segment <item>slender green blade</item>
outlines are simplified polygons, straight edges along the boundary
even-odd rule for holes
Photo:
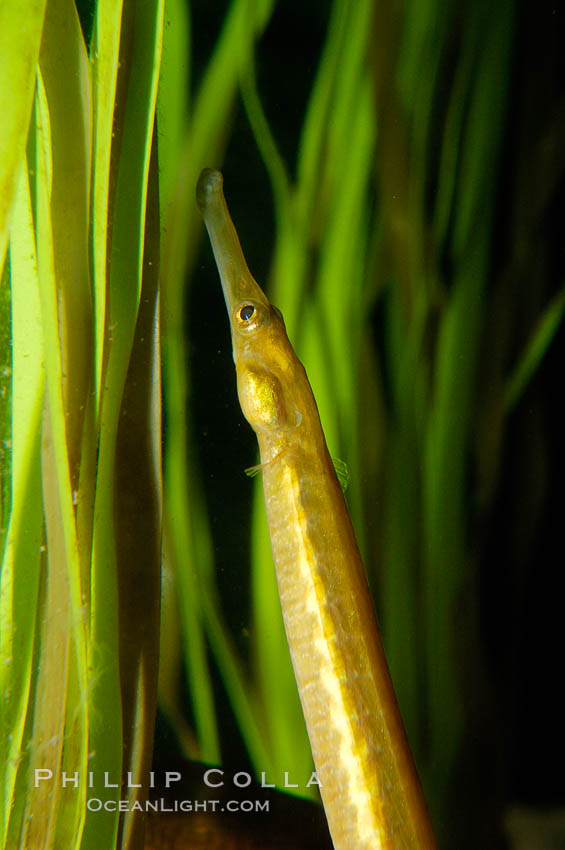
[[[62,770],[85,771],[87,762],[87,703],[86,624],[82,614],[82,580],[75,520],[73,489],[67,439],[65,403],[63,393],[63,348],[58,317],[58,301],[53,244],[53,228],[50,204],[53,177],[52,138],[49,111],[45,89],[40,76],[37,96],[35,204],[40,303],[44,343],[47,396],[45,411],[42,468],[49,565],[45,615],[41,628],[41,661],[34,715],[32,748],[41,750],[44,740],[51,744],[42,756],[52,767],[54,776],[59,777]],[[56,846],[57,836],[66,838],[69,846],[74,846],[80,835],[85,810],[86,782],[84,777],[72,799],[61,791],[61,783],[57,782],[53,793],[44,785],[30,793],[28,804],[36,817],[26,820],[26,839],[31,845]],[[62,811],[70,816],[57,820]],[[63,609],[64,617],[55,615]]]
[[[504,398],[504,407],[508,413],[515,407],[551,344],[562,322],[565,311],[565,289],[561,289],[554,297],[543,312],[534,329],[530,339],[522,355],[507,382]]]
[[[122,0],[99,0],[95,23],[92,53],[93,107],[92,216],[92,262],[93,276],[96,410],[100,410],[105,350],[104,346],[107,328],[107,281],[109,237],[111,231],[113,204],[113,181],[111,173],[118,71],[120,64],[119,58],[123,4]]]
[[[12,206],[24,155],[36,81],[36,65],[39,53],[41,35],[46,4],[45,0],[4,0],[0,5],[0,113],[2,120],[0,131],[0,269],[3,269]]]
[[[30,192],[27,174],[23,169],[16,195],[11,225],[10,251],[12,362],[10,436],[12,447],[11,480],[11,508],[0,578],[0,692],[3,696],[0,702],[0,762],[3,770],[2,841],[1,846],[6,846],[9,818],[18,828],[26,796],[14,794],[20,752],[24,747],[24,732],[32,687],[32,664],[42,545],[41,469],[40,465],[41,419],[44,392],[43,351],[38,275]]]
[[[90,664],[97,674],[90,694],[93,718],[91,726],[91,769],[101,775],[111,766],[115,776],[121,776],[123,730],[119,671],[118,560],[115,520],[118,496],[115,463],[121,410],[139,310],[142,289],[148,186],[161,49],[164,3],[157,1],[146,4],[128,4],[124,5],[121,29],[121,74],[117,81],[117,105],[113,121],[119,121],[122,131],[111,156],[116,169],[115,195],[112,200],[111,246],[108,253],[109,271],[104,309],[103,393],[100,408],[100,439],[94,513],[92,574]],[[118,811],[101,821],[94,811],[87,819],[82,847],[113,846],[117,838]],[[112,801],[120,798],[118,781],[117,787],[100,789],[99,798]],[[100,130],[99,145],[112,143]],[[106,190],[105,172],[101,176],[103,196]],[[98,9],[97,25],[104,10]],[[100,216],[104,216],[103,203]]]
[[[225,144],[235,100],[241,67],[245,65],[254,41],[266,24],[273,6],[270,1],[255,5],[252,15],[247,0],[236,0],[228,9],[221,31],[194,101],[187,136],[179,165],[176,191],[164,222],[163,314],[164,324],[164,393],[166,402],[167,440],[165,450],[165,521],[168,559],[179,593],[179,613],[199,757],[209,761],[220,761],[220,745],[206,642],[205,631],[219,667],[227,673],[226,682],[234,698],[250,752],[258,752],[262,746],[247,704],[242,698],[246,686],[240,665],[236,662],[223,621],[213,603],[215,596],[210,532],[206,516],[202,511],[203,497],[196,482],[191,426],[187,418],[187,401],[189,397],[188,355],[181,325],[184,314],[185,282],[183,272],[193,262],[195,247],[203,225],[193,197],[197,176],[204,166],[217,164]],[[165,161],[165,169],[168,174],[171,166]],[[181,524],[175,519],[180,516],[184,518]]]

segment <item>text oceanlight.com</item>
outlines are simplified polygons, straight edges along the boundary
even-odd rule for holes
[[[132,773],[127,772],[122,781],[118,781],[108,772],[93,773],[66,772],[54,773],[50,768],[35,768],[34,773],[34,784],[36,788],[45,783],[55,785],[71,793],[87,788],[87,809],[91,812],[169,812],[174,813],[269,812],[270,801],[257,799],[197,799],[171,799],[167,796],[158,798],[156,794],[150,799],[134,799],[138,796],[135,792],[128,796],[129,789],[181,789],[182,775],[179,771],[168,771],[158,774],[151,772],[146,776],[144,782],[136,781]],[[259,782],[255,783],[251,774],[245,771],[226,773],[219,767],[209,767],[202,774],[203,787],[209,789],[219,789],[225,786],[231,786],[235,789],[249,789],[248,793],[262,789],[275,789],[275,783],[268,781],[265,773],[260,773]],[[300,787],[286,771],[280,786],[290,789],[296,789]],[[314,771],[303,786],[321,785]],[[115,789],[115,793],[105,793],[106,789]]]
[[[102,800],[98,798],[88,798],[87,807],[90,812],[104,811],[135,812],[167,812],[171,813],[178,812],[186,813],[239,812],[269,812],[269,800],[229,800],[222,803],[218,800],[168,800],[162,799],[141,802],[125,800]]]

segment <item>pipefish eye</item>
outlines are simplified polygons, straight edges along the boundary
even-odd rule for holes
[[[255,312],[255,307],[251,304],[246,304],[241,307],[239,313],[240,320],[244,322],[247,322],[254,316]]]
[[[234,322],[240,331],[246,333],[252,333],[262,326],[268,317],[267,311],[261,303],[249,301],[244,301],[235,308],[234,315]]]

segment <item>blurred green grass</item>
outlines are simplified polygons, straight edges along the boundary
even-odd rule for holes
[[[199,326],[193,310],[223,306],[202,292],[202,281],[215,285],[211,255],[206,247],[196,268],[195,244],[202,231],[191,199],[192,181],[202,166],[224,167],[226,193],[248,257],[266,256],[253,242],[253,221],[267,235],[252,207],[272,205],[274,228],[269,272],[260,281],[283,312],[291,340],[305,364],[316,396],[331,453],[348,463],[351,483],[347,495],[375,596],[387,652],[405,720],[434,816],[444,839],[457,825],[453,796],[466,747],[470,718],[461,679],[461,652],[481,634],[471,525],[485,520],[469,482],[483,449],[473,425],[484,410],[480,372],[492,294],[505,278],[495,264],[493,244],[504,164],[513,55],[515,4],[405,4],[402,8],[337,0],[326,7],[324,38],[312,47],[306,104],[300,126],[285,127],[263,76],[273,75],[268,59],[284,14],[276,7],[264,38],[249,16],[245,37],[234,38],[230,63],[222,51],[239,4],[232,3],[195,96],[189,117],[179,213],[186,268],[190,287],[185,304],[190,328]],[[196,706],[203,693],[213,694],[215,669],[228,663],[235,677],[222,682],[256,773],[268,766],[279,783],[285,769],[302,779],[311,767],[282,628],[259,481],[229,490],[240,495],[253,485],[249,543],[233,550],[242,577],[240,595],[218,574],[220,594],[209,609],[180,610],[181,621],[201,622],[200,647],[212,647],[212,668],[189,666],[186,675],[195,717],[209,710]],[[213,554],[223,564],[222,542],[210,532],[224,521],[201,516],[204,503],[214,510],[220,502],[203,461],[215,448],[199,446],[200,393],[233,397],[233,388],[205,386],[226,372],[217,369],[183,378],[187,410],[193,400],[194,418],[184,426],[192,460],[173,473],[187,476],[187,493],[197,480],[205,482],[192,521],[192,583],[209,588],[214,585]],[[496,398],[487,401],[508,412],[540,365],[562,319],[561,293],[541,308],[521,353],[501,376]],[[213,468],[221,487],[254,459],[234,457],[233,470]],[[218,714],[215,744],[230,759],[238,747],[221,737],[226,708]],[[239,141],[244,113],[261,159]],[[222,94],[210,87],[211,69],[224,62]],[[216,751],[199,736],[189,752],[203,756]],[[230,629],[234,641],[221,649],[213,631]],[[467,609],[464,638],[458,637],[457,625],[462,600]],[[183,363],[204,369],[203,359],[185,350]],[[218,127],[206,146],[199,141],[213,120]],[[252,695],[245,720],[237,692]],[[180,585],[188,581],[180,564],[171,566]],[[229,360],[226,321],[221,355]],[[190,605],[203,592],[192,588]],[[248,640],[238,633],[243,619]],[[237,413],[227,427],[238,428]]]

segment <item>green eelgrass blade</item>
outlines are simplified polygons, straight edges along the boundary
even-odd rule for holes
[[[383,491],[383,512],[380,543],[381,567],[379,583],[383,639],[391,672],[408,735],[416,757],[421,756],[422,733],[421,670],[424,663],[418,595],[418,567],[421,556],[421,524],[420,517],[422,496],[419,469],[424,440],[421,430],[428,420],[428,364],[424,355],[423,340],[425,313],[422,304],[415,300],[414,311],[407,310],[401,287],[395,279],[387,295],[386,307],[387,357],[391,387],[393,417],[386,447],[386,470]]]
[[[205,515],[199,508],[200,495],[192,479],[187,444],[186,400],[187,396],[186,354],[182,334],[177,324],[182,314],[184,281],[171,272],[170,254],[174,238],[177,213],[174,198],[184,208],[188,199],[174,194],[174,186],[182,162],[182,142],[186,135],[186,121],[169,124],[171,118],[170,103],[187,108],[187,96],[178,98],[185,91],[186,81],[180,79],[178,61],[188,48],[188,26],[183,5],[173,2],[166,4],[167,25],[163,51],[163,72],[159,83],[158,106],[159,128],[169,136],[164,145],[159,144],[159,166],[163,179],[161,186],[161,212],[166,244],[164,307],[164,355],[165,401],[169,423],[165,452],[165,490],[164,523],[166,542],[165,570],[178,594],[179,625],[195,720],[196,741],[187,733],[177,695],[180,656],[166,638],[176,641],[176,604],[165,595],[163,602],[163,640],[161,648],[160,699],[163,710],[175,727],[187,754],[194,758],[201,757],[216,763],[220,756],[219,737],[203,626],[198,573],[190,564],[198,563],[197,550],[211,551]],[[185,516],[185,521],[179,524],[172,517]],[[184,45],[178,41],[185,32]],[[166,304],[174,304],[171,310]]]
[[[157,0],[134,8],[129,3],[123,7],[121,64],[122,74],[117,81],[118,109],[113,116],[123,129],[111,155],[116,171],[115,195],[111,203],[112,219],[109,275],[106,283],[104,353],[102,358],[104,391],[100,409],[100,443],[96,487],[93,538],[90,663],[96,673],[91,692],[92,717],[91,734],[91,769],[101,774],[111,766],[118,777],[122,773],[122,734],[119,665],[117,558],[114,520],[118,499],[115,463],[121,409],[141,297],[148,184],[161,47],[164,3]],[[118,812],[102,821],[94,814],[87,819],[82,847],[114,846],[118,827]],[[101,799],[114,800],[119,797],[119,788],[100,789]],[[112,144],[111,138],[98,136],[99,145]],[[105,173],[101,179],[105,190]]]
[[[163,222],[167,220],[177,178],[183,143],[188,131],[189,89],[190,60],[191,56],[190,33],[190,17],[188,5],[182,0],[165,0],[165,23],[163,37],[163,51],[158,93],[157,110],[159,133],[158,151],[159,163],[159,183],[161,218]]]
[[[5,540],[10,511],[11,492],[11,402],[12,362],[12,344],[10,276],[9,261],[0,272],[0,446],[0,552],[4,551]]]
[[[461,147],[465,125],[466,110],[473,80],[473,72],[481,37],[480,22],[471,19],[471,24],[466,30],[466,36],[454,80],[443,134],[437,192],[434,213],[434,230],[437,243],[441,244],[447,238],[449,223],[454,213],[453,206],[455,202],[461,152]]]
[[[200,757],[210,761],[219,761],[219,741],[204,630],[209,630],[210,645],[219,653],[218,666],[232,671],[230,688],[243,693],[244,683],[238,679],[242,672],[229,653],[230,643],[225,633],[221,641],[222,620],[217,618],[217,611],[205,602],[203,582],[213,582],[211,559],[199,557],[201,553],[211,551],[210,535],[205,516],[201,513],[202,495],[196,490],[194,462],[189,448],[191,439],[186,407],[189,396],[188,359],[180,322],[184,313],[184,269],[191,264],[202,223],[194,199],[194,189],[199,171],[205,166],[217,163],[224,145],[230,116],[233,109],[241,64],[252,46],[253,40],[267,22],[273,2],[265,2],[255,7],[250,18],[248,0],[237,0],[231,5],[193,106],[190,125],[181,159],[177,166],[179,175],[176,192],[164,221],[165,235],[163,281],[164,371],[167,429],[165,452],[165,502],[164,515],[168,557],[180,595],[180,620],[185,649],[185,658]],[[251,726],[244,721],[245,736],[254,735]],[[185,518],[183,524],[173,521],[178,515]],[[167,174],[172,166],[165,164]]]
[[[465,482],[467,457],[469,452],[471,412],[475,392],[476,364],[483,308],[483,294],[490,254],[490,231],[494,207],[493,177],[499,162],[513,24],[512,3],[500,3],[491,18],[487,37],[482,43],[475,70],[471,104],[462,143],[458,189],[461,195],[456,207],[451,246],[454,265],[453,289],[443,313],[438,339],[434,373],[434,389],[428,421],[424,462],[424,526],[426,535],[424,577],[426,631],[427,679],[430,719],[430,745],[436,759],[435,790],[445,805],[447,785],[462,743],[464,710],[454,656],[449,648],[452,639],[454,610],[466,568]],[[492,78],[500,82],[495,88],[491,85]],[[471,14],[481,15],[474,6]]]
[[[60,319],[63,371],[63,395],[66,412],[66,432],[72,484],[76,502],[84,589],[88,600],[89,572],[88,555],[92,532],[93,477],[96,460],[95,436],[92,421],[94,412],[91,391],[93,318],[89,257],[89,222],[92,122],[90,66],[75,5],[71,0],[51,0],[46,13],[40,57],[40,67],[49,109],[52,151],[52,170],[50,194],[55,272],[60,298]]]
[[[182,563],[193,548],[194,534],[209,537],[198,522],[194,530],[188,530],[185,522],[177,532],[176,523],[165,534],[165,550],[163,558],[163,587],[161,621],[161,648],[159,668],[159,705],[174,729],[184,754],[196,759],[201,751],[196,738],[205,743],[203,749],[211,760],[219,760],[219,739],[203,625],[197,600],[200,596],[195,571],[184,569],[176,576],[170,562]],[[163,54],[157,104],[159,134],[160,210],[165,233],[171,212],[184,144],[188,132],[189,80],[191,51],[189,9],[182,0],[166,0]],[[178,516],[183,504],[194,515],[196,502],[186,494],[186,472],[173,463],[168,471],[166,493],[167,515]],[[169,416],[173,416],[175,424],[186,417],[184,394],[184,370],[179,371],[179,381],[175,382],[165,356],[164,367],[168,376],[166,403]],[[179,692],[178,683],[183,665],[182,654],[183,650],[197,705],[195,712],[197,735],[193,735],[184,717],[183,699]],[[181,454],[186,451],[185,442],[181,435],[183,425],[171,424],[173,442]],[[180,354],[181,341],[176,344],[165,335],[166,350]],[[167,545],[174,548],[172,560],[166,549]],[[176,413],[172,413],[172,403],[180,405]]]
[[[87,706],[86,631],[83,605],[84,573],[80,563],[75,513],[83,411],[88,390],[88,364],[83,355],[89,344],[89,333],[82,319],[89,314],[88,264],[85,240],[88,198],[89,128],[83,120],[88,113],[88,67],[74,3],[53,1],[49,6],[43,29],[40,63],[43,73],[38,80],[36,120],[31,139],[36,158],[34,186],[37,262],[48,391],[43,416],[42,475],[49,567],[41,618],[36,618],[34,604],[26,615],[32,619],[28,635],[34,635],[36,623],[41,624],[37,652],[40,664],[35,693],[35,711],[29,710],[25,722],[32,743],[26,742],[27,757],[23,761],[8,842],[18,835],[24,802],[36,817],[26,821],[24,841],[36,846],[75,845],[79,839],[84,818],[85,778],[73,795],[60,793],[60,771],[83,773],[86,767],[87,739]],[[54,772],[55,791],[36,789],[24,780],[25,765],[40,762]],[[16,600],[28,582],[22,578],[29,572],[29,593],[38,592],[33,576],[39,565],[39,553],[26,564],[19,561]],[[29,367],[26,374],[16,374],[13,387],[16,399],[34,388]],[[33,645],[22,641],[17,667],[25,672]],[[27,495],[30,510],[42,491],[37,477]],[[21,746],[24,717],[20,710],[13,741]],[[10,269],[16,274],[12,284],[23,289],[17,273],[22,258]],[[13,233],[12,254],[17,257],[17,233]],[[77,324],[85,335],[68,333]],[[62,52],[54,44],[63,32]],[[31,234],[29,257],[36,255]],[[60,284],[70,279],[62,297]],[[11,527],[16,528],[18,513],[14,512]],[[77,68],[77,73],[68,75],[69,64]],[[15,226],[24,226],[21,212]],[[64,126],[73,115],[73,127]]]
[[[156,320],[159,223],[155,214],[158,202],[153,129],[164,3],[128,4],[123,28],[121,4],[116,18],[104,14],[100,66],[93,62],[97,87],[92,101],[89,62],[73,0],[50,0],[44,22],[42,3],[0,6],[0,98],[6,117],[1,140],[2,238],[12,206],[9,271],[12,321],[10,418],[2,414],[2,429],[11,428],[11,457],[1,470],[12,474],[12,489],[1,508],[9,511],[0,585],[2,676],[2,720],[0,736],[3,775],[2,846],[65,847],[116,846],[119,813],[91,814],[86,808],[87,770],[100,768],[120,780],[123,757],[134,778],[148,771],[154,711],[159,564],[159,434],[158,324]],[[143,637],[132,650],[131,636],[118,629],[118,576],[121,583],[121,626],[132,613],[127,597],[148,592]],[[132,578],[127,523],[148,509],[146,550],[136,559],[138,574]],[[95,298],[91,296],[89,245],[92,115],[95,126],[96,191],[93,195]],[[23,170],[29,104],[37,75],[36,109],[28,141],[29,174]],[[139,843],[140,833],[134,818],[124,817],[121,847]],[[32,767],[52,770],[51,780],[34,787]],[[4,103],[6,80],[13,83],[10,114]],[[14,204],[9,187],[22,174]],[[135,482],[143,479],[143,493],[136,502]],[[124,497],[112,511],[115,486]],[[128,456],[130,445],[140,452],[143,461]],[[119,107],[116,111],[116,79],[121,85]],[[63,786],[61,774],[78,778]],[[120,733],[123,706],[127,734]],[[127,410],[120,410],[125,387]]]
[[[504,398],[504,407],[507,412],[513,410],[548,349],[563,319],[565,312],[565,289],[562,288],[554,297],[545,309],[536,326],[527,345],[525,350],[507,382]]]
[[[116,547],[118,556],[120,669],[123,718],[123,774],[132,778],[123,794],[128,800],[128,811],[123,815],[119,845],[124,850],[140,846],[143,840],[144,820],[135,809],[136,804],[143,806],[148,793],[147,780],[152,765],[159,641],[162,488],[161,467],[161,405],[159,320],[158,315],[159,235],[157,157],[154,145],[151,156],[145,225],[142,294],[124,394],[116,447],[115,470],[118,499],[116,507]],[[142,536],[137,532],[141,525],[144,529]]]
[[[45,431],[42,469],[49,565],[44,618],[42,622],[38,691],[35,703],[32,746],[38,760],[48,761],[56,779],[52,794],[45,786],[29,790],[28,806],[35,817],[26,821],[26,839],[29,846],[54,847],[59,840],[65,840],[68,846],[77,846],[85,813],[87,749],[87,696],[88,680],[86,646],[86,622],[83,616],[81,572],[74,510],[63,383],[63,344],[59,329],[58,306],[50,199],[53,179],[52,138],[46,94],[40,76],[37,97],[35,195],[37,253],[47,392],[44,414]],[[71,798],[61,793],[60,774],[62,770],[76,772],[84,777]]]
[[[93,56],[92,69],[93,91],[93,166],[92,189],[92,258],[94,306],[95,376],[96,410],[99,411],[102,392],[104,345],[107,328],[107,279],[109,235],[111,231],[111,220],[112,210],[110,177],[114,132],[114,113],[116,106],[116,97],[123,4],[122,0],[99,0],[93,37]]]
[[[121,740],[122,736],[121,719],[122,708],[119,690],[117,615],[118,603],[116,573],[117,567],[113,519],[113,467],[117,425],[115,408],[119,405],[120,390],[108,383],[109,395],[114,396],[111,429],[100,448],[100,463],[96,477],[91,565],[91,630],[88,660],[93,670],[94,680],[90,695],[93,717],[89,734],[93,751],[101,753],[101,768],[114,778],[122,772]],[[109,414],[107,395],[103,389],[108,358],[107,341],[110,322],[108,302],[110,251],[110,235],[112,231],[113,196],[115,177],[111,172],[112,164],[115,173],[114,126],[121,126],[115,114],[123,9],[123,2],[107,2],[103,0],[98,5],[93,34],[92,56],[93,108],[93,161],[91,216],[94,328],[94,383],[97,430],[105,430]],[[87,821],[83,844],[85,848],[96,846],[97,834],[102,827],[102,840],[110,847],[115,845],[118,826],[117,816],[109,814],[101,824],[94,823],[92,815]],[[110,722],[104,723],[106,713]]]
[[[3,118],[0,133],[0,271],[3,267],[8,237],[10,214],[24,155],[35,87],[35,70],[38,57],[45,9],[45,0],[4,0],[0,5],[0,114]]]
[[[255,139],[268,172],[272,186],[277,224],[277,241],[274,264],[275,268],[280,267],[276,260],[277,256],[284,256],[284,270],[294,267],[291,257],[295,249],[295,240],[293,232],[292,200],[289,179],[286,168],[271,131],[258,94],[253,53],[251,51],[248,56],[243,56],[240,71],[240,84],[243,101]],[[278,281],[279,287],[284,289],[284,282]]]
[[[316,205],[323,193],[325,186],[324,172],[327,149],[327,127],[331,120],[334,93],[344,44],[347,34],[347,3],[342,0],[333,1],[327,35],[303,125],[300,145],[298,167],[297,212],[300,222],[306,224],[316,218]]]
[[[421,4],[413,3],[406,10],[399,55],[398,84],[404,106],[409,117],[409,136],[410,166],[408,207],[414,229],[408,244],[420,270],[425,244],[425,220],[426,194],[429,184],[429,170],[430,154],[434,152],[430,145],[435,103],[441,79],[441,67],[444,60],[445,40],[449,33],[448,24],[453,13],[451,5],[440,0],[431,0]],[[424,291],[424,298],[428,282],[423,277]]]
[[[318,280],[320,309],[324,320],[324,339],[329,354],[325,369],[327,392],[323,397],[317,389],[323,423],[331,418],[325,412],[333,409],[331,417],[339,423],[339,445],[336,450],[344,456],[352,473],[348,498],[362,551],[364,547],[361,522],[360,467],[357,436],[358,426],[355,384],[350,378],[358,372],[361,349],[360,341],[365,323],[363,297],[364,269],[362,259],[366,252],[368,216],[368,191],[372,174],[372,158],[375,135],[371,104],[371,90],[366,78],[360,77],[345,96],[351,111],[344,111],[342,129],[342,167],[337,169],[333,192],[332,212],[328,216],[325,239],[322,245]],[[312,377],[315,392],[317,379],[315,373]],[[349,134],[349,148],[343,143]]]
[[[269,769],[271,763],[265,733],[258,719],[259,713],[254,691],[249,687],[236,651],[220,612],[218,601],[215,595],[215,588],[204,586],[202,597],[208,639],[218,667],[244,742],[257,775],[262,771]]]
[[[11,481],[11,509],[0,576],[0,691],[3,695],[0,705],[0,762],[3,771],[2,782],[3,791],[0,846],[7,846],[8,822],[20,824],[25,798],[23,794],[15,796],[14,789],[32,688],[32,660],[39,585],[42,538],[41,470],[40,465],[41,417],[44,390],[43,353],[39,290],[30,190],[26,170],[22,170],[11,222],[10,249],[12,364],[11,442],[12,446]]]
[[[167,326],[177,333],[182,310],[178,311],[183,299],[183,271],[192,264],[197,239],[202,230],[201,219],[194,198],[194,189],[198,175],[203,167],[217,164],[224,147],[236,94],[240,70],[254,42],[267,23],[273,7],[273,0],[264,0],[250,8],[249,0],[236,0],[229,7],[223,26],[192,107],[190,125],[178,170],[177,188],[166,224],[164,280],[166,284],[164,310]]]
[[[179,617],[184,656],[195,721],[196,748],[188,753],[191,757],[217,763],[220,758],[220,746],[203,623],[203,605],[201,583],[211,566],[211,542],[206,515],[203,511],[201,494],[187,477],[187,467],[182,468],[176,464],[165,466],[166,474],[165,503],[165,532],[167,539],[167,567],[174,570],[175,582],[178,594]],[[188,460],[186,446],[174,442],[176,434],[170,434],[165,456],[170,461],[172,456]],[[163,694],[170,718],[175,708],[176,703],[170,689]],[[180,515],[186,517],[180,529],[171,519]],[[180,505],[187,506],[186,514],[178,514]],[[167,655],[171,651],[165,644],[160,651]],[[168,379],[172,381],[171,363],[169,362]],[[169,671],[169,682],[173,684],[173,671]],[[180,380],[175,384],[178,391],[181,385]],[[169,397],[169,405],[174,400]]]
[[[474,348],[480,316],[480,301],[477,282],[485,272],[485,256],[481,250],[475,258],[468,256],[465,276],[461,275],[449,306],[445,311],[439,337],[434,396],[427,423],[428,431],[424,455],[423,508],[425,540],[424,589],[426,609],[427,685],[429,698],[431,750],[441,754],[440,759],[444,769],[449,773],[461,742],[463,712],[452,655],[447,649],[451,640],[453,608],[465,566],[464,475],[470,404],[476,352]]]

